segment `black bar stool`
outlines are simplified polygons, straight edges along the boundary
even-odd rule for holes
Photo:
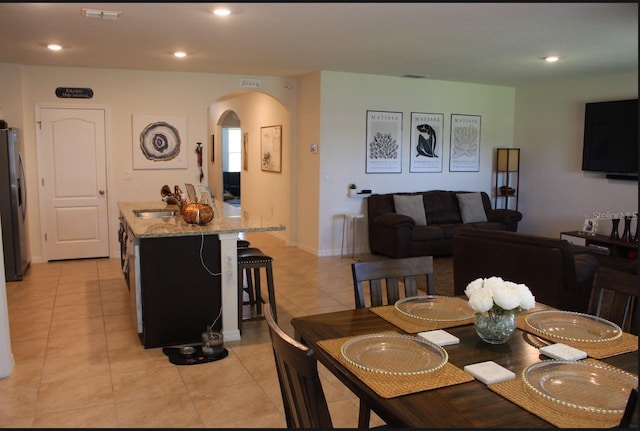
[[[251,247],[250,246],[250,242],[246,240],[238,239],[237,242],[237,247],[238,249]]]
[[[265,255],[260,249],[253,247],[237,248],[238,274],[238,292],[239,296],[238,305],[238,326],[241,330],[243,320],[261,320],[265,318],[262,312],[262,299],[260,269],[264,268],[266,272],[268,299],[275,320],[277,321],[276,306],[273,278],[272,263],[273,259],[269,256]],[[243,319],[242,309],[243,305],[255,306],[255,317]],[[244,301],[243,294],[246,290],[250,301]],[[250,270],[253,269],[253,277]],[[246,288],[243,281],[246,280]]]

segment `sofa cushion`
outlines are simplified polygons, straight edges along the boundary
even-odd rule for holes
[[[416,226],[413,230],[412,237],[412,241],[419,241],[430,240],[441,239],[445,238],[445,231],[439,226]]]
[[[406,215],[414,219],[417,226],[427,226],[423,196],[419,194],[417,195],[393,195],[395,209],[397,213]]]
[[[457,194],[457,196],[463,223],[469,223],[486,222],[487,220],[484,206],[482,200],[481,194],[478,192],[476,193],[463,193]]]
[[[439,224],[460,223],[462,222],[457,201],[454,193],[447,191],[436,190],[432,191],[423,192],[424,197],[426,217],[428,224]]]

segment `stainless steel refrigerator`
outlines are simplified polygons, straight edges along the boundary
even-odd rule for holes
[[[27,209],[25,176],[23,156],[23,148],[20,130],[13,128],[1,128],[0,133],[0,217],[2,229],[2,237],[4,257],[5,275],[6,281],[15,281],[22,280],[30,262],[26,226],[26,213]]]

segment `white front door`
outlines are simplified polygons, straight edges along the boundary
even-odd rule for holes
[[[40,212],[45,258],[51,260],[109,257],[106,163],[106,112],[104,108],[88,108],[40,107],[39,112],[39,123],[38,162],[40,194]]]

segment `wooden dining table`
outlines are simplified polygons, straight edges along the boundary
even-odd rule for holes
[[[291,322],[297,339],[313,349],[319,361],[390,426],[420,428],[440,427],[455,428],[529,428],[554,427],[550,423],[494,392],[478,380],[389,398],[381,397],[359,378],[346,366],[322,348],[318,341],[389,331],[403,332],[399,328],[368,309],[364,308],[293,318]],[[444,347],[448,355],[448,362],[461,369],[467,365],[487,361],[492,361],[520,375],[525,368],[531,364],[548,358],[541,354],[528,333],[518,329],[507,343],[494,346],[481,340],[475,332],[473,324],[444,329],[460,339],[459,343]],[[606,363],[635,374],[638,372],[638,351],[601,359]]]

